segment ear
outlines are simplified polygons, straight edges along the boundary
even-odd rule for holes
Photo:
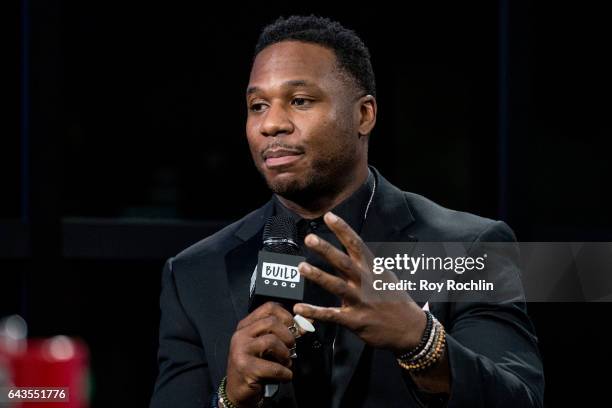
[[[375,97],[371,95],[365,95],[360,98],[358,102],[359,110],[359,137],[367,136],[371,132],[375,125],[376,121],[377,109],[377,105]]]

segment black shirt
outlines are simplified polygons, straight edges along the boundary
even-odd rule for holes
[[[308,334],[298,339],[297,344],[297,356],[293,366],[294,374],[293,385],[299,407],[329,407],[332,399],[331,381],[333,358],[333,347],[336,331],[335,325],[319,322],[315,322],[316,333]],[[345,250],[335,235],[324,222],[322,217],[315,219],[304,219],[283,205],[278,197],[274,196],[274,207],[276,215],[285,215],[293,218],[297,226],[298,238],[302,253],[307,262],[331,274],[336,274],[332,267],[304,245],[304,237],[310,233],[314,233],[338,248]],[[359,234],[362,230],[366,215],[366,211],[371,200],[374,189],[374,175],[370,171],[367,180],[350,196],[330,211],[343,219]],[[304,302],[321,306],[337,306],[341,303],[338,298],[307,280],[305,283]]]

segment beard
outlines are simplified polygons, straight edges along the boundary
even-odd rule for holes
[[[322,198],[334,196],[348,183],[348,178],[352,174],[357,161],[355,143],[338,148],[335,153],[317,157],[305,171],[290,178],[267,178],[263,170],[259,170],[271,191],[284,198],[306,207],[310,207]]]

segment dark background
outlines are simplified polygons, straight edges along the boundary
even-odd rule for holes
[[[611,38],[607,12],[581,5],[501,0],[452,5],[411,3],[404,7],[291,6],[267,2],[241,6],[232,3],[215,12],[203,2],[156,5],[140,2],[14,0],[2,2],[3,60],[6,69],[0,80],[4,105],[0,133],[0,316],[19,312],[28,322],[31,336],[70,335],[84,338],[90,348],[94,386],[92,407],[145,406],[152,390],[156,369],[159,282],[163,260],[264,203],[270,195],[251,163],[244,133],[246,113],[244,97],[253,49],[260,29],[279,15],[313,13],[329,16],[356,30],[370,48],[378,85],[379,119],[371,141],[371,161],[387,179],[403,189],[422,194],[445,206],[507,221],[522,241],[612,241],[609,156],[611,67],[607,60]],[[612,363],[609,341],[601,334],[612,311],[610,303],[529,304],[541,343],[547,381],[546,406],[587,405],[605,401],[606,377],[593,371]]]

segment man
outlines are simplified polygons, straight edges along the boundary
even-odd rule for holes
[[[392,301],[373,301],[364,295],[360,282],[369,274],[370,252],[363,242],[446,241],[473,242],[473,248],[486,241],[514,241],[514,236],[506,224],[443,208],[420,196],[398,190],[367,164],[368,140],[376,121],[375,83],[368,50],[355,33],[328,19],[296,16],[279,20],[264,29],[258,42],[246,94],[248,113],[246,131],[253,160],[274,195],[266,205],[169,260],[163,272],[158,376],[151,407],[246,407],[267,406],[294,407],[409,407],[447,405],[451,407],[542,407],[544,378],[533,329],[522,302],[492,305],[442,302],[429,304],[430,315],[404,292]],[[288,215],[296,224],[307,260],[298,269],[307,280],[305,300],[289,311],[270,301],[248,314],[249,284],[262,242],[263,225],[271,215]],[[315,321],[316,333],[296,340],[292,311]],[[275,397],[264,399],[264,384],[282,383]],[[402,364],[404,356],[417,354],[428,358],[415,365]],[[290,358],[296,346],[298,359]]]

